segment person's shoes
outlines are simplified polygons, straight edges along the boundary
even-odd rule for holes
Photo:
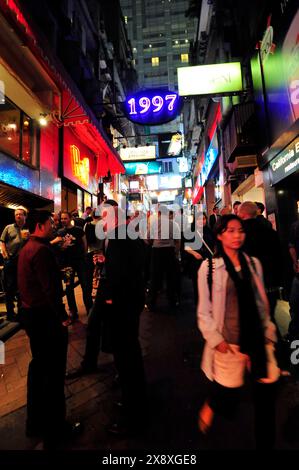
[[[75,438],[82,434],[83,430],[83,424],[80,422],[70,423],[67,420],[61,430],[60,428],[54,436],[52,432],[50,435],[45,434],[43,440],[43,446],[44,450],[53,450],[59,448],[62,444]]]
[[[116,408],[120,410],[122,410],[124,406],[122,401],[117,401],[113,403],[115,407]]]
[[[125,424],[120,422],[115,422],[106,428],[108,433],[117,437],[121,438],[125,438],[130,436],[135,433],[133,431],[133,430]],[[136,429],[136,435],[138,431]]]
[[[66,421],[63,431],[63,438],[66,439],[71,439],[76,437],[83,433],[83,424],[80,422],[73,422],[73,423]]]
[[[126,421],[121,420],[112,424],[106,428],[107,432],[112,435],[116,437],[123,438],[135,436],[139,436],[140,434],[144,433],[146,429],[146,425],[144,424],[141,425],[139,422],[135,424],[131,423],[129,424],[131,425],[126,424]]]
[[[75,379],[80,377],[98,372],[98,370],[97,366],[93,367],[88,366],[80,366],[79,368],[70,370],[66,373],[65,378],[66,380],[70,380]]]
[[[70,318],[72,322],[73,323],[79,320],[78,312],[70,312]]]
[[[198,416],[198,428],[201,434],[206,435],[209,431],[211,427],[213,420],[214,416],[214,412],[207,402],[206,401],[200,410]]]

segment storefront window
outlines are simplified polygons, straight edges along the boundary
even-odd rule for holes
[[[36,152],[35,129],[33,120],[5,97],[5,102],[0,105],[0,150],[8,154],[29,164],[36,164],[36,160],[35,156]]]

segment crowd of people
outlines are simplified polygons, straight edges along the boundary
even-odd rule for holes
[[[282,340],[276,326],[275,309],[281,290],[283,273],[280,242],[276,231],[263,215],[264,204],[251,202],[235,202],[231,213],[227,206],[220,213],[216,206],[209,220],[205,212],[194,218],[187,238],[181,210],[175,214],[160,204],[156,213],[145,215],[137,213],[128,218],[113,200],[108,200],[98,209],[87,208],[81,218],[77,211],[52,214],[43,210],[30,212],[28,218],[25,209],[15,210],[15,223],[5,227],[0,238],[4,269],[5,300],[8,320],[21,322],[30,340],[32,358],[28,372],[27,418],[26,429],[27,435],[42,435],[46,447],[53,447],[60,441],[81,431],[81,423],[67,423],[65,415],[64,381],[97,371],[99,350],[110,352],[113,356],[122,394],[122,420],[110,426],[109,431],[117,435],[140,431],[147,423],[147,401],[145,373],[139,339],[139,318],[145,307],[152,312],[159,311],[158,303],[165,276],[169,311],[175,313],[180,305],[180,279],[183,271],[192,281],[199,328],[205,341],[201,367],[211,383],[209,395],[199,413],[199,430],[205,434],[211,427],[215,413],[232,414],[238,401],[238,394],[244,383],[244,375],[249,371],[254,383],[254,394],[257,446],[273,447],[275,440],[275,405],[276,387],[281,371],[285,366],[279,346]],[[66,372],[66,361],[69,325],[79,319],[75,293],[75,278],[81,286],[84,305],[88,316],[85,353],[80,368]],[[290,309],[291,319],[289,337],[294,340],[299,334],[299,265],[299,221],[292,226],[289,247],[295,274],[290,297]],[[67,313],[63,301],[62,279],[64,283],[68,307]],[[98,289],[93,297],[92,292],[95,281]],[[18,313],[14,312],[17,301]]]

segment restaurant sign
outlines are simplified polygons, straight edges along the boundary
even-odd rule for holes
[[[269,167],[271,184],[273,185],[285,178],[299,169],[299,137],[298,137],[293,141],[281,152],[271,161]]]

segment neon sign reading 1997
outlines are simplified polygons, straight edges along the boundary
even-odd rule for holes
[[[158,89],[153,89],[151,90],[145,90],[138,92],[134,95],[127,98],[125,105],[126,114],[130,120],[138,123],[155,125],[153,124],[159,124],[170,121],[176,117],[179,111],[180,99],[177,93],[168,90]]]

